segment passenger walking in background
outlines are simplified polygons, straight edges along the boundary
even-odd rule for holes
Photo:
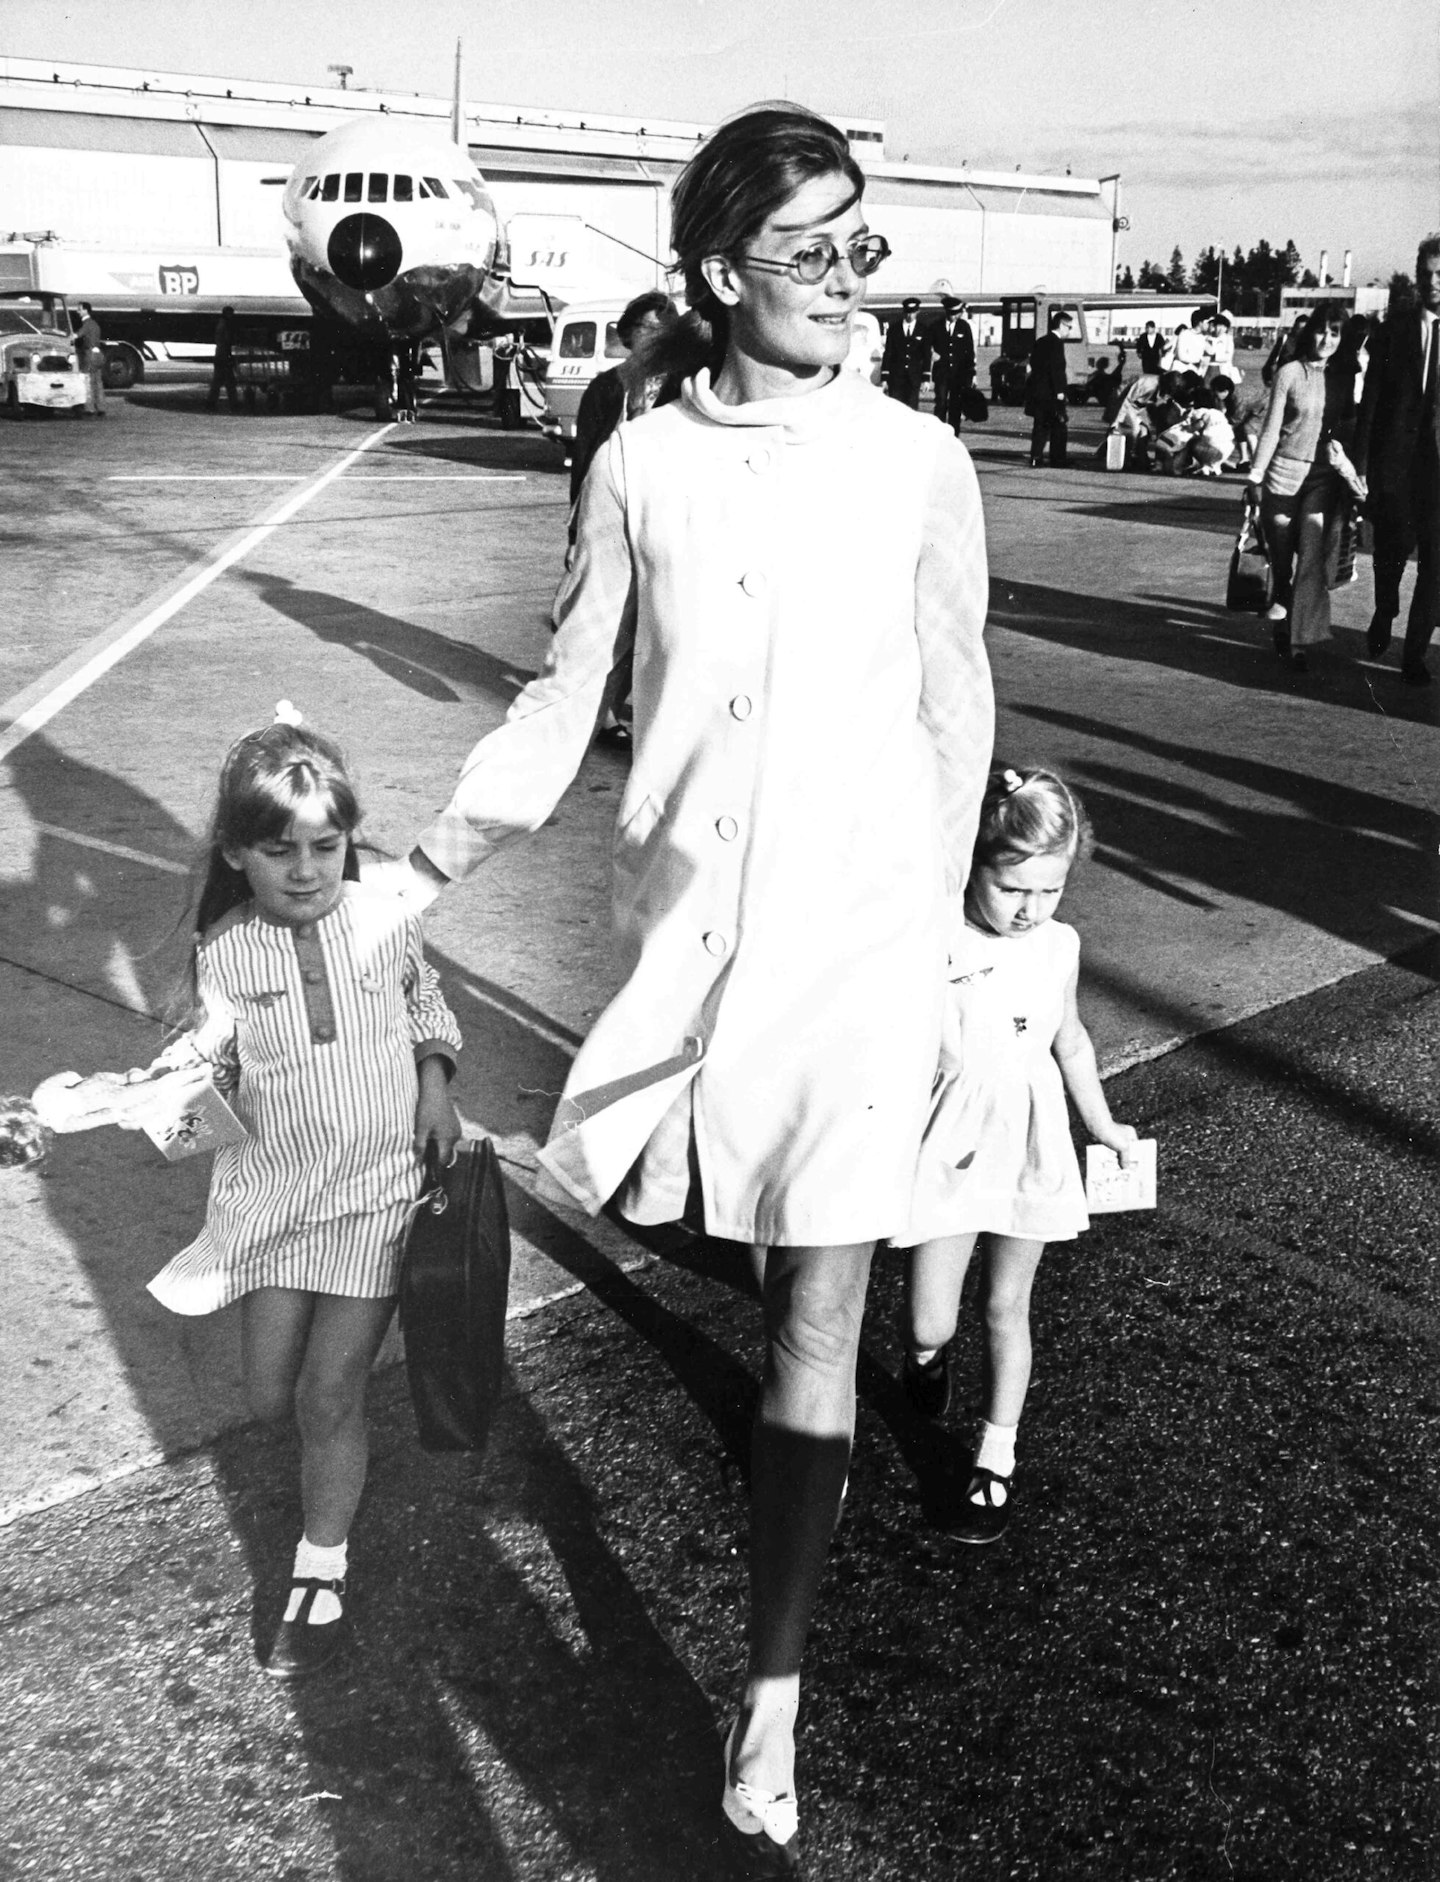
[[[1025,411],[1034,419],[1028,457],[1031,467],[1040,467],[1048,444],[1050,463],[1057,468],[1067,464],[1068,422],[1068,388],[1065,341],[1072,324],[1063,307],[1051,306],[1048,332],[1036,339],[1030,356]]]
[[[976,352],[973,332],[963,304],[957,296],[943,295],[942,312],[930,326],[930,344],[933,366],[935,416],[959,434],[963,421],[963,399],[974,388],[976,369]]]
[[[1076,1007],[1080,941],[1074,929],[1052,919],[1073,866],[1091,852],[1090,825],[1077,796],[1051,771],[994,770],[986,791],[965,902],[965,926],[951,956],[947,1059],[935,1091],[917,1176],[902,1373],[906,1393],[924,1416],[941,1417],[950,1398],[950,1355],[966,1273],[978,1242],[985,1245],[986,1402],[968,1486],[958,1507],[944,1513],[944,1526],[961,1541],[983,1545],[997,1540],[1010,1520],[1017,1431],[1031,1374],[1030,1297],[1046,1243],[1073,1239],[1089,1225],[1084,1186],[1070,1132],[1067,1091],[1092,1138],[1129,1160],[1138,1133],[1113,1119],[1098,1074],[1094,1047]]]
[[[221,393],[226,392],[231,410],[238,410],[239,394],[233,359],[234,327],[234,307],[226,304],[222,310],[215,329],[212,373],[207,402],[210,411],[218,409]]]
[[[619,424],[652,408],[662,394],[663,378],[646,370],[644,360],[648,343],[679,315],[672,299],[664,291],[652,290],[629,301],[616,322],[616,335],[626,350],[626,358],[600,374],[588,386],[580,402],[571,457],[570,484],[571,519],[570,540],[574,542],[574,514],[587,471],[599,449]]]
[[[1429,685],[1432,676],[1424,658],[1440,615],[1440,235],[1429,234],[1419,247],[1416,265],[1418,306],[1390,315],[1373,337],[1352,456],[1357,470],[1368,479],[1374,530],[1374,612],[1367,635],[1370,652],[1378,658],[1387,650],[1400,604],[1400,583],[1409,554],[1416,554],[1417,574],[1408,617],[1401,666],[1402,678],[1411,685]]]
[[[749,1658],[724,1748],[723,1823],[749,1875],[797,1874],[796,1734],[802,1650],[849,1472],[860,1328],[875,1243],[903,1233],[941,1040],[947,939],[957,932],[992,735],[993,697],[981,638],[988,596],[982,510],[973,466],[954,435],[843,369],[866,280],[889,251],[863,219],[864,178],[842,131],[799,106],[764,106],[727,121],[699,150],[673,187],[672,240],[690,311],[654,342],[651,367],[684,377],[680,397],[615,430],[594,461],[581,498],[576,552],[547,666],[465,763],[453,800],[410,855],[412,891],[426,899],[547,819],[577,771],[605,702],[634,670],[634,762],[615,831],[613,900],[621,986],[577,1054],[541,1162],[581,1205],[648,1226],[680,1220],[711,1236],[763,1249],[766,1353],[752,1449]],[[637,1772],[636,1813],[665,1774]]]
[[[901,311],[887,325],[881,368],[882,381],[888,394],[911,408],[918,410],[922,385],[930,363],[930,335],[919,319],[920,300],[915,297],[907,297],[902,303]]]
[[[1148,320],[1144,331],[1136,340],[1136,351],[1140,374],[1146,377],[1160,374],[1162,360],[1167,350],[1166,339],[1158,332],[1155,320]]]
[[[1353,435],[1353,379],[1334,381],[1325,370],[1339,345],[1347,313],[1343,303],[1334,300],[1317,305],[1306,320],[1297,357],[1277,369],[1248,477],[1247,501],[1259,501],[1262,529],[1272,568],[1272,602],[1268,613],[1279,658],[1296,672],[1306,670],[1305,648],[1328,640],[1331,632],[1329,593],[1326,583],[1326,531],[1343,486],[1328,449],[1331,440],[1348,447]]]
[[[96,417],[105,418],[104,368],[105,358],[101,327],[93,312],[91,302],[80,302],[81,323],[76,333],[75,340],[78,363],[88,378],[85,410]]]

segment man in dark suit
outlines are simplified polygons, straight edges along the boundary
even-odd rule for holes
[[[888,323],[882,356],[881,373],[887,394],[918,410],[921,389],[930,361],[930,342],[928,332],[919,319],[920,301],[916,296],[902,300],[902,310]]]
[[[1399,605],[1399,588],[1406,560],[1413,549],[1418,564],[1401,661],[1402,678],[1412,685],[1429,685],[1432,676],[1423,659],[1440,614],[1440,235],[1428,235],[1419,247],[1416,267],[1417,307],[1389,318],[1372,341],[1353,454],[1357,469],[1368,478],[1375,534],[1374,563],[1375,610],[1367,635],[1370,652],[1377,657],[1387,650]]]
[[[1025,411],[1033,420],[1029,457],[1031,467],[1040,467],[1048,442],[1050,462],[1054,467],[1063,467],[1067,464],[1068,420],[1065,338],[1070,329],[1070,317],[1062,307],[1051,306],[1048,332],[1035,340],[1030,357]]]
[[[930,328],[936,416],[959,432],[963,418],[962,405],[964,395],[974,386],[976,366],[975,341],[964,305],[957,296],[942,295],[942,312]]]

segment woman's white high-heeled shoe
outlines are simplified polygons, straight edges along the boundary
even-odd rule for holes
[[[724,1744],[725,1778],[721,1807],[732,1832],[732,1846],[744,1856],[748,1875],[759,1878],[786,1878],[793,1882],[799,1877],[798,1804],[793,1792],[773,1794],[731,1777],[734,1740],[738,1726],[738,1719],[731,1727]]]

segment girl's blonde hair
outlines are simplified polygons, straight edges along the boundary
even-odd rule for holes
[[[1067,854],[1072,861],[1084,860],[1092,853],[1094,839],[1090,822],[1081,799],[1055,772],[1042,768],[995,767],[989,775],[982,803],[974,853],[976,865],[991,865],[1006,857],[1023,858],[1040,855]]]

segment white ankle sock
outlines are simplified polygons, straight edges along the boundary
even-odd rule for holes
[[[1015,1451],[1018,1426],[1003,1427],[981,1420],[978,1427],[974,1466],[990,1471],[997,1476],[1008,1478],[1013,1475],[1015,1467]]]
[[[347,1568],[347,1541],[331,1547],[319,1547],[302,1538],[296,1552],[293,1574],[296,1580],[344,1580]],[[343,1610],[341,1600],[330,1589],[319,1589],[316,1593],[308,1618],[311,1624],[323,1624],[339,1619]],[[306,1591],[293,1588],[284,1619],[291,1622],[297,1616]]]
[[[918,1367],[922,1369],[929,1367],[944,1348],[915,1348],[911,1350],[910,1357],[913,1363]]]

